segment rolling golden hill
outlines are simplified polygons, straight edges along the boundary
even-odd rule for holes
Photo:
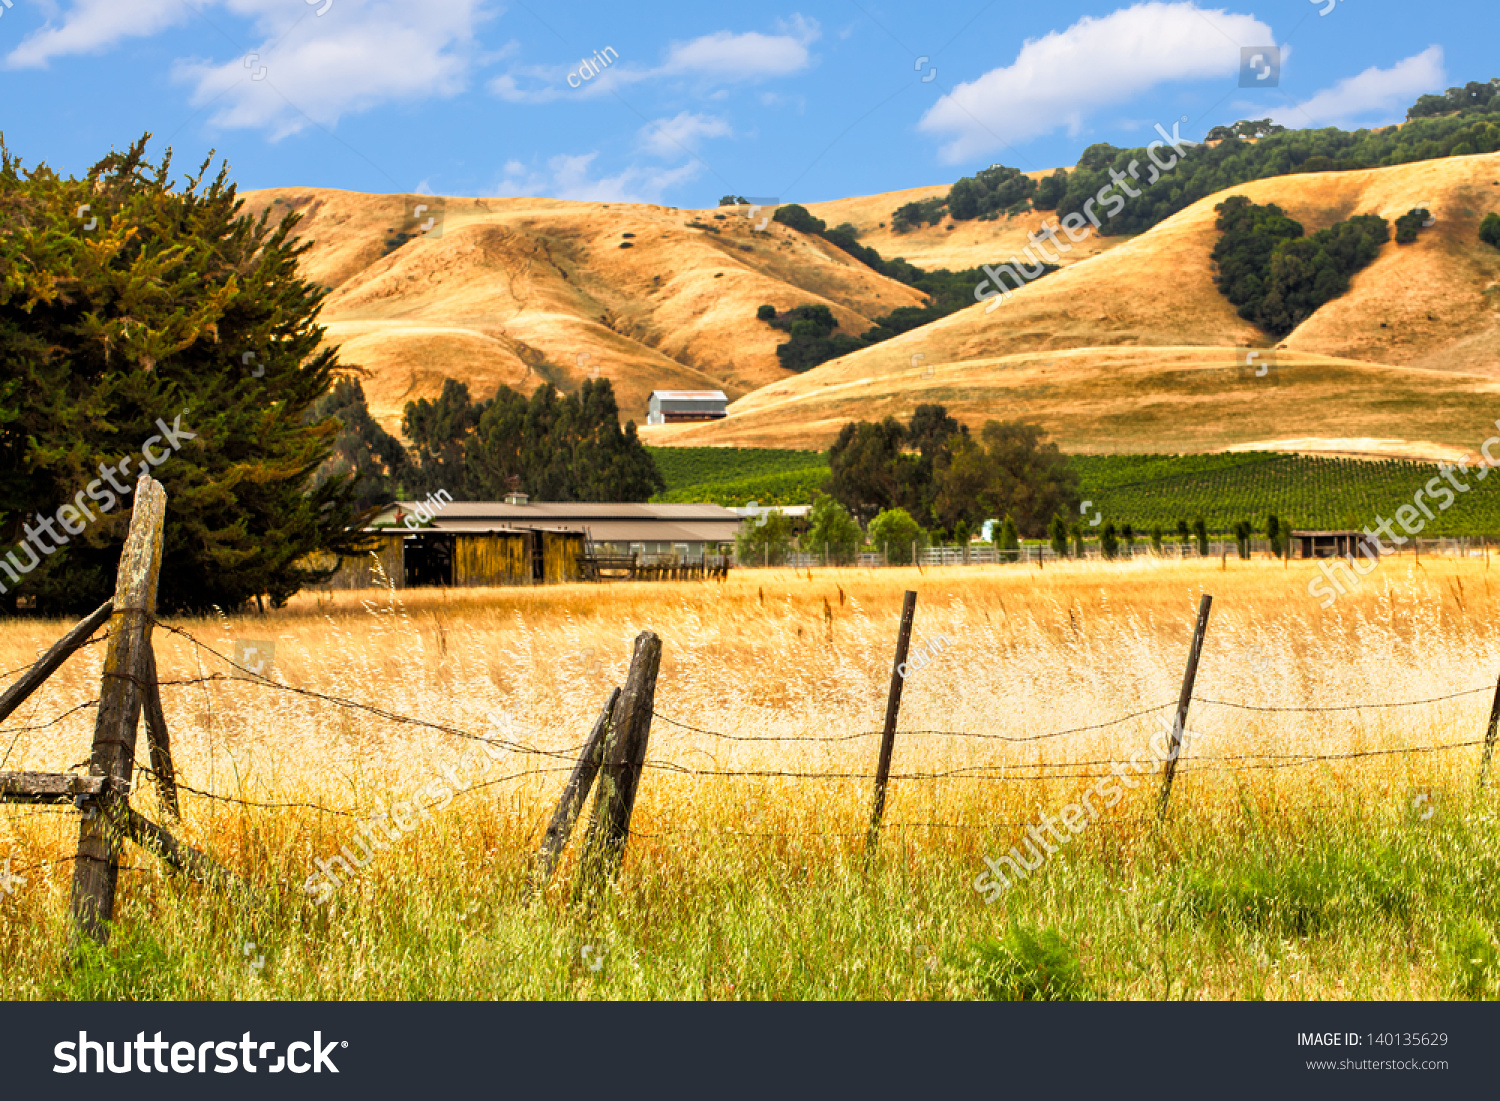
[[[1424,453],[1436,448],[1473,449],[1500,413],[1500,252],[1477,241],[1478,222],[1500,207],[1500,155],[1488,154],[1361,171],[1280,177],[1242,185],[1201,201],[1145,233],[1078,261],[1000,301],[976,305],[933,324],[762,388],[737,401],[721,423],[654,427],[645,434],[652,444],[824,447],[849,419],[909,414],[918,403],[937,401],[970,425],[1021,414],[1044,425],[1066,451],[1204,451],[1280,440],[1356,453],[1374,439],[1388,453]],[[1364,212],[1391,219],[1425,205],[1437,219],[1412,245],[1387,244],[1376,261],[1354,278],[1350,293],[1324,307],[1276,347],[1239,316],[1213,285],[1214,206],[1232,193],[1279,204],[1311,232]],[[826,220],[840,218],[826,203],[814,209]],[[1249,349],[1261,349],[1253,367],[1244,366]]]
[[[1013,217],[1000,217],[993,221],[972,220],[956,222],[946,218],[941,223],[899,233],[891,228],[891,215],[899,207],[909,202],[945,197],[951,185],[946,184],[861,197],[806,204],[807,209],[832,227],[846,222],[856,228],[860,243],[875,248],[885,259],[900,257],[926,270],[945,268],[956,271],[1000,262],[1025,249],[1029,243],[1028,234],[1038,231],[1046,221],[1053,221],[1053,213],[1033,211]],[[1059,258],[1060,266],[1067,266],[1120,245],[1129,238],[1099,236],[1091,231],[1087,239],[1073,247],[1072,252]],[[1051,171],[1029,173],[1034,179],[1050,175]]]
[[[872,271],[829,244],[732,210],[695,212],[654,206],[533,199],[471,199],[365,194],[323,189],[277,189],[244,192],[246,212],[302,213],[298,234],[312,243],[301,265],[306,277],[331,289],[321,318],[343,361],[370,372],[364,384],[372,413],[394,432],[407,401],[436,395],[448,376],[467,383],[473,396],[486,399],[503,383],[528,392],[543,379],[569,391],[591,376],[611,379],[624,417],[644,422],[648,393],[655,388],[720,388],[733,399],[789,376],[774,356],[783,335],[755,319],[756,308],[767,302],[782,310],[809,303],[827,304],[845,332],[860,333],[894,307],[922,304],[923,295]],[[424,204],[422,223],[441,207],[441,218],[428,232],[405,239],[400,231],[416,232],[413,211]]]

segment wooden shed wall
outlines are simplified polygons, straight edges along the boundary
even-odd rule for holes
[[[405,578],[403,551],[403,537],[398,534],[376,536],[380,544],[377,550],[366,555],[341,558],[336,572],[326,581],[314,588],[325,590],[346,590],[382,587],[392,584],[397,588],[404,588]],[[384,569],[383,579],[376,568],[378,563]],[[319,561],[320,568],[327,568],[327,564]]]
[[[453,565],[453,585],[458,586],[483,586],[524,584],[530,581],[528,541],[526,534],[459,534],[456,538]]]
[[[578,533],[541,532],[543,555],[543,579],[545,583],[557,583],[581,580],[581,560],[583,549],[583,536]]]

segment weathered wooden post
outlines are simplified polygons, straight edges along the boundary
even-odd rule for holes
[[[1210,594],[1204,594],[1201,598],[1195,630],[1174,719],[1169,751],[1164,770],[1158,810],[1158,821],[1164,820],[1168,804],[1173,779],[1188,715],[1198,666],[1204,642],[1212,600]]]
[[[1492,759],[1497,736],[1497,730],[1500,730],[1500,681],[1497,681],[1497,686],[1488,723],[1478,783],[1480,790],[1484,787]]]
[[[106,942],[114,905],[120,840],[131,833],[130,812],[127,801],[133,771],[136,737],[144,696],[137,679],[146,666],[156,601],[166,503],[162,485],[143,474],[136,486],[131,524],[119,566],[89,773],[104,777],[104,789],[97,801],[98,812],[82,817],[72,889],[72,910],[78,932],[100,943]]]
[[[531,894],[539,894],[545,890],[603,762],[603,753],[612,714],[621,694],[620,688],[613,688],[583,748],[577,763],[565,786],[538,853],[530,884]]]
[[[630,822],[645,760],[654,706],[654,695],[662,653],[662,642],[654,632],[646,631],[637,636],[626,684],[615,704],[604,751],[603,776],[595,800],[578,879],[578,893],[594,894],[619,874],[628,837]]]
[[[171,754],[169,733],[164,716],[154,652],[148,644],[144,651],[144,665],[142,671],[145,716],[152,773],[162,806],[173,819],[181,819],[174,767]]]
[[[908,590],[905,595],[888,696],[888,701],[877,768],[873,802],[866,846],[866,861],[872,857],[877,848],[893,754],[895,737],[917,597],[917,592]]]

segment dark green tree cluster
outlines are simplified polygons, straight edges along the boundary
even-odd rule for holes
[[[801,373],[829,360],[863,348],[869,343],[864,338],[845,335],[837,332],[837,322],[828,306],[810,303],[779,314],[772,306],[761,306],[756,316],[778,330],[789,333],[791,339],[777,347],[777,357],[783,368]]]
[[[1079,480],[1057,448],[1035,424],[989,421],[976,439],[940,405],[918,406],[907,425],[890,416],[879,422],[846,423],[830,452],[831,475],[826,491],[863,523],[899,507],[920,523],[951,532],[976,530],[985,520],[1004,516],[1027,538],[1043,535],[1052,516],[1077,509]]]
[[[742,196],[731,195],[722,196],[718,203],[718,206],[732,206],[749,205],[749,200]]]
[[[1016,421],[988,421],[976,440],[966,435],[953,441],[935,469],[934,520],[947,531],[961,521],[976,525],[988,518],[1009,515],[1022,535],[1031,538],[1043,536],[1053,515],[1075,513],[1079,499],[1079,479],[1055,443],[1046,442],[1046,433],[1037,425]]]
[[[1347,292],[1352,275],[1373,261],[1390,237],[1389,224],[1378,215],[1360,215],[1305,237],[1302,227],[1274,204],[1259,206],[1243,196],[1232,196],[1217,206],[1220,237],[1212,255],[1218,268],[1216,284],[1243,317],[1278,337],[1287,335],[1323,305]]]
[[[1052,184],[1032,202],[1039,209],[1056,209],[1059,220],[1075,213],[1086,216],[1090,199],[1099,217],[1099,194],[1109,189],[1124,205],[1102,221],[1100,231],[1104,236],[1141,233],[1202,198],[1250,181],[1294,173],[1370,168],[1447,157],[1500,151],[1500,98],[1492,94],[1500,79],[1481,84],[1475,81],[1444,96],[1423,96],[1404,126],[1350,132],[1332,128],[1288,130],[1264,120],[1236,122],[1232,127],[1216,127],[1208,136],[1221,142],[1214,147],[1185,147],[1184,157],[1164,176],[1154,170],[1147,146],[1121,149],[1103,142],[1089,147],[1064,182],[1060,197]],[[978,207],[962,201],[955,206],[951,189],[946,209],[958,220],[979,216],[967,212]],[[976,176],[955,182],[952,189],[970,197],[977,193]],[[1110,170],[1125,178],[1125,186],[1118,186]]]
[[[1421,96],[1407,112],[1408,120],[1445,115],[1464,110],[1481,109],[1500,111],[1500,78],[1495,78],[1486,83],[1472,81],[1463,86],[1449,88],[1444,95],[1429,94]]]
[[[953,185],[948,194],[946,202],[948,211],[955,220],[993,220],[1006,213],[1021,213],[1030,207],[1029,201],[1038,188],[1036,182],[1018,169],[1003,165],[993,165],[971,177],[963,177]]]
[[[947,206],[946,199],[933,199],[908,202],[897,208],[892,217],[892,229],[899,234],[930,224],[935,225],[941,223],[946,213]]]
[[[489,401],[473,402],[465,385],[448,379],[436,401],[420,400],[407,404],[402,430],[411,442],[414,458],[409,487],[415,496],[443,489],[459,500],[493,500],[517,490],[543,501],[645,501],[666,485],[631,421],[622,430],[610,380],[586,380],[580,389],[564,396],[548,383],[538,386],[529,399],[503,385]]]
[[[226,169],[207,179],[208,162],[178,186],[171,181],[170,150],[156,167],[147,161],[149,134],[124,152],[111,153],[80,178],[65,177],[44,165],[27,171],[0,140],[0,544],[18,565],[32,560],[26,525],[80,499],[92,502],[84,528],[56,543],[0,596],[0,606],[14,612],[21,597],[40,612],[63,614],[94,608],[110,595],[130,513],[130,495],[101,492],[101,468],[118,469],[133,488],[145,445],[166,426],[180,427],[179,448],[151,471],[169,497],[158,604],[165,612],[235,609],[263,597],[278,605],[321,574],[303,564],[315,552],[355,553],[361,524],[348,478],[313,479],[332,452],[341,425],[312,411],[331,386],[338,363],[316,320],[326,292],[299,277],[295,214],[275,225],[244,215]]]
[[[1479,238],[1481,242],[1500,249],[1500,213],[1490,212],[1482,221],[1479,228]]]
[[[1273,122],[1268,118],[1260,120],[1242,120],[1230,126],[1218,126],[1211,129],[1206,136],[1205,141],[1230,141],[1238,139],[1254,140],[1285,132],[1287,128]]]
[[[1417,239],[1420,232],[1432,215],[1426,208],[1414,208],[1397,218],[1395,224],[1395,240],[1398,245],[1414,243]]]
[[[974,288],[988,277],[982,269],[926,271],[899,258],[885,260],[876,249],[857,243],[855,229],[847,224],[828,230],[825,223],[797,204],[788,204],[777,209],[774,219],[798,231],[821,237],[881,274],[912,287],[929,297],[927,304],[920,307],[901,307],[878,319],[873,327],[857,337],[840,337],[829,344],[827,335],[815,338],[810,331],[804,340],[824,342],[790,351],[782,359],[799,365],[793,369],[804,370],[835,357],[881,341],[947,316],[975,302]],[[777,316],[773,306],[762,305],[756,315],[763,321],[774,321]],[[1057,265],[1043,264],[1045,275],[1057,270]],[[861,342],[851,346],[840,344],[844,339]]]
[[[844,425],[829,454],[831,476],[825,491],[864,524],[881,512],[899,507],[918,518],[930,518],[937,491],[936,470],[950,457],[953,440],[967,436],[966,430],[939,405],[920,405],[907,425],[890,416],[879,422],[849,422]]]
[[[333,419],[339,426],[332,453],[317,471],[314,483],[320,485],[332,479],[352,480],[352,493],[356,508],[363,510],[381,507],[397,496],[409,462],[406,451],[399,440],[384,430],[369,413],[362,385],[356,378],[345,376],[337,379],[330,391],[314,403],[305,418],[309,423],[318,424]]]

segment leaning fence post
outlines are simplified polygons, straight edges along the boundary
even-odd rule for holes
[[[1158,810],[1158,820],[1164,820],[1193,692],[1197,669],[1202,651],[1212,600],[1210,594],[1202,594],[1195,630],[1176,710],[1169,751],[1164,770]]]
[[[107,939],[117,885],[119,837],[128,831],[130,813],[127,800],[133,770],[136,738],[144,696],[138,681],[150,639],[156,601],[166,503],[163,486],[144,474],[136,485],[132,519],[119,564],[110,633],[101,684],[90,773],[105,778],[104,792],[97,801],[97,813],[82,817],[72,888],[71,908],[79,932],[102,944]]]
[[[654,695],[662,651],[661,639],[653,632],[646,631],[637,636],[626,684],[616,703],[604,751],[603,776],[596,797],[580,869],[578,891],[593,894],[618,875],[628,837],[631,818],[644,764],[654,707]]]
[[[577,763],[565,786],[538,853],[530,887],[532,893],[539,894],[545,890],[603,762],[603,752],[611,715],[621,694],[620,688],[613,688],[583,748]]]
[[[1491,762],[1497,737],[1497,730],[1500,730],[1500,681],[1497,681],[1497,687],[1488,723],[1478,783],[1479,789],[1484,787]]]
[[[894,747],[894,743],[917,596],[917,592],[908,590],[905,595],[888,697],[888,701],[877,768],[873,802],[866,847],[866,860],[870,858],[876,850],[884,808]]]

